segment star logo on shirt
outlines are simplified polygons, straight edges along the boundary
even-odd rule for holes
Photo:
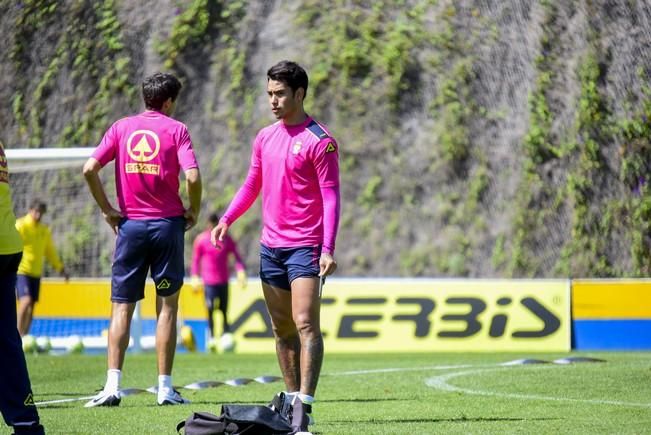
[[[151,160],[157,156],[160,150],[160,140],[156,133],[149,130],[135,130],[129,137],[127,141],[127,152],[132,159],[137,162],[146,162]]]
[[[302,142],[298,141],[293,145],[292,152],[295,155],[299,154],[300,151],[302,147]]]

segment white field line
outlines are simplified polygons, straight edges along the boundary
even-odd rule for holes
[[[35,405],[38,406],[48,405],[55,404],[72,402],[85,400],[89,400],[95,397],[96,396],[86,396],[84,397],[70,398],[53,400],[40,402],[36,402]]]
[[[425,379],[425,384],[430,387],[443,391],[454,392],[491,397],[498,397],[529,400],[534,400],[577,403],[582,403],[631,407],[651,408],[651,403],[645,403],[627,402],[611,400],[589,399],[578,399],[572,398],[516,393],[506,393],[487,390],[478,390],[454,386],[447,381],[463,376],[473,376],[484,372],[498,370],[504,370],[509,368],[503,367],[496,368],[487,368],[476,370],[468,370],[450,373]],[[552,366],[544,366],[546,368]]]
[[[423,371],[440,370],[459,369],[480,367],[484,367],[487,365],[439,365],[435,366],[413,367],[393,368],[373,369],[349,371],[328,373],[322,374],[325,376],[350,376],[372,374],[383,373],[400,372]]]

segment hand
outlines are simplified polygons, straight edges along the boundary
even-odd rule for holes
[[[198,212],[193,211],[191,208],[187,208],[184,213],[184,217],[186,221],[185,226],[185,231],[187,231],[196,225],[197,221]]]
[[[240,288],[242,290],[246,290],[248,282],[247,275],[246,277],[246,272],[243,270],[239,270],[236,275],[237,279],[237,284]]]
[[[219,222],[217,226],[215,226],[211,232],[211,243],[218,249],[222,249],[224,237],[226,236],[229,226],[226,222]]]
[[[124,216],[122,215],[120,211],[116,210],[117,209],[110,208],[108,211],[103,213],[104,218],[109,225],[113,230],[116,235],[118,231],[118,223],[122,220]]]
[[[190,283],[194,293],[197,293],[201,291],[201,288],[202,284],[201,280],[198,275],[193,275],[191,278],[191,283]]]
[[[321,255],[319,264],[320,268],[320,272],[319,276],[325,277],[334,273],[337,268],[337,264],[332,255],[324,252]]]

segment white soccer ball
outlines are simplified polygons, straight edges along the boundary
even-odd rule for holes
[[[37,351],[41,353],[49,353],[52,348],[52,345],[50,340],[49,337],[45,336],[39,336],[36,340]]]
[[[36,339],[34,336],[30,335],[26,335],[22,337],[22,346],[23,350],[25,353],[29,353],[36,352],[38,348]]]
[[[235,348],[235,341],[234,337],[232,333],[225,333],[220,337],[219,342],[219,346],[222,352],[233,352]]]
[[[66,352],[69,353],[78,354],[83,353],[84,347],[82,338],[78,335],[73,335],[68,337],[68,341],[66,347]]]

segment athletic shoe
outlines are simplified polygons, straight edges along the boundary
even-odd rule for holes
[[[312,411],[312,405],[303,403],[297,395],[295,395],[292,401],[290,411],[289,420],[292,427],[295,431],[295,433],[301,433],[308,432],[308,426],[310,423],[310,415]]]
[[[291,421],[291,410],[293,401],[297,394],[295,393],[278,392],[273,398],[268,407],[273,410],[281,414],[283,417],[289,421]],[[308,425],[313,425],[315,421],[311,413],[311,409],[311,405],[307,405],[310,410],[307,414],[308,418]]]
[[[87,408],[101,406],[119,406],[121,399],[121,395],[119,391],[109,392],[102,390],[92,399],[83,406]]]
[[[14,431],[14,435],[45,435],[44,427],[40,424],[35,422],[15,422],[13,427]]]
[[[158,396],[157,401],[158,405],[177,405],[190,403],[190,401],[184,398],[180,395],[178,391],[174,390],[158,390]]]
[[[280,414],[289,421],[289,416],[291,405],[292,399],[297,394],[291,394],[284,392],[278,392],[273,398],[268,407],[274,411]]]

